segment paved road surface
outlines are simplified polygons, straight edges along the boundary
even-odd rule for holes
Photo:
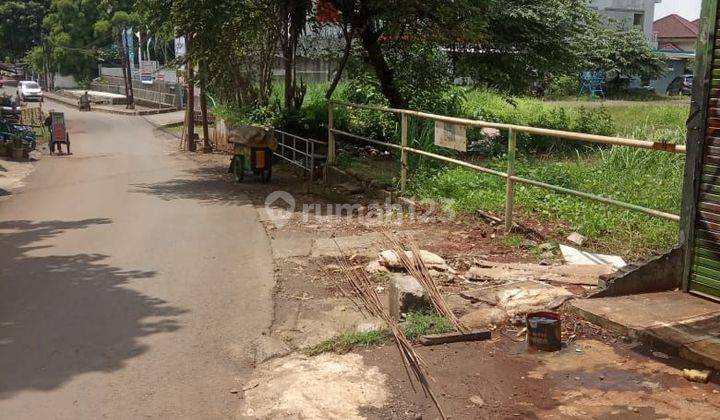
[[[81,113],[46,102],[45,106],[67,112],[74,155],[67,157],[45,157],[19,193],[0,202],[0,419],[136,419],[143,418],[186,419],[226,418],[235,416],[240,400],[230,392],[248,372],[248,344],[268,328],[271,321],[272,262],[269,244],[252,208],[233,184],[207,180],[192,162],[174,153],[153,135],[152,127],[141,118],[95,113]]]

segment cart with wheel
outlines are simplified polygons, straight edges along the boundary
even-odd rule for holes
[[[229,127],[228,134],[228,142],[234,145],[234,154],[232,158],[228,172],[232,174],[237,182],[243,182],[246,172],[250,171],[264,182],[269,182],[272,175],[272,167],[273,153],[277,148],[277,141],[272,130],[267,128],[250,126],[238,126],[236,127]]]
[[[55,153],[56,146],[59,154],[62,154],[62,145],[66,145],[67,154],[70,155],[70,145],[69,134],[67,133],[65,121],[64,113],[60,112],[50,112],[46,120],[46,124],[49,128],[50,136],[49,146],[51,155]]]

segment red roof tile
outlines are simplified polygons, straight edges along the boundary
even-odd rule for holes
[[[654,22],[653,27],[653,31],[657,33],[658,38],[697,38],[699,32],[699,28],[697,22],[691,22],[684,18],[676,14],[672,14]]]

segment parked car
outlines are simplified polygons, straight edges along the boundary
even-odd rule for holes
[[[43,93],[41,88],[37,82],[33,81],[21,81],[18,83],[17,94],[21,101],[36,100],[43,102]]]
[[[683,75],[675,78],[670,84],[667,89],[666,94],[669,95],[692,95],[693,81],[693,75]]]

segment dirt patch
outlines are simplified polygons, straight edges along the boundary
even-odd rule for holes
[[[245,405],[243,415],[259,418],[290,419],[363,419],[361,412],[364,407],[382,408],[390,397],[387,386],[388,378],[377,367],[365,365],[362,357],[357,354],[336,355],[332,354],[324,354],[313,358],[297,355],[275,360],[257,369],[252,379],[245,387]]]
[[[634,345],[611,346],[595,340],[582,340],[567,346],[560,353],[529,353],[524,342],[517,342],[496,333],[496,338],[487,342],[450,344],[431,348],[418,348],[418,352],[429,364],[431,373],[436,379],[433,386],[447,414],[453,418],[627,418],[647,419],[662,418],[712,418],[720,406],[720,386],[714,384],[697,386],[683,379],[681,370],[635,352]],[[391,378],[389,384],[394,397],[384,408],[365,409],[364,413],[370,418],[412,419],[417,415],[430,419],[438,418],[437,411],[429,400],[420,392],[416,393],[407,378],[395,347],[388,346],[383,348],[361,353],[368,364],[376,366]]]

